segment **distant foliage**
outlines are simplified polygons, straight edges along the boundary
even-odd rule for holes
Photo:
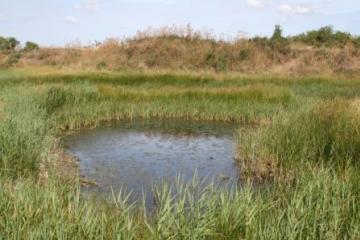
[[[39,45],[33,42],[27,41],[25,44],[24,50],[27,51],[31,51],[38,50],[40,48]]]
[[[6,52],[15,50],[15,49],[20,43],[17,39],[13,37],[5,38],[0,36],[0,51],[2,52]]]
[[[281,56],[288,55],[291,51],[289,46],[289,42],[287,38],[283,37],[282,33],[282,29],[280,25],[276,25],[272,36],[270,40],[270,45],[271,47],[274,51],[274,58],[277,59],[281,59]]]
[[[5,56],[1,62],[0,60],[0,68],[6,68],[11,66],[17,63],[21,57],[21,53],[17,51],[16,50],[20,43],[16,38],[12,37],[5,38],[0,36],[0,53],[5,54]]]
[[[21,57],[22,56],[20,52],[11,52],[8,56],[5,62],[4,63],[5,66],[11,66],[17,63],[18,63],[18,62]]]
[[[273,34],[271,40],[276,41],[281,41],[285,38],[282,35],[282,30],[280,25],[275,25],[274,33]]]
[[[323,27],[319,28],[321,29],[309,31],[296,36],[294,38],[295,41],[300,41],[304,43],[312,45],[318,47],[324,47],[343,46],[356,40],[357,39],[350,34],[350,33],[339,31],[334,31],[332,27],[330,26],[327,26]]]
[[[12,37],[11,37],[7,39],[8,41],[8,46],[9,50],[15,50],[15,49],[20,43],[16,38]]]
[[[358,48],[360,48],[360,36],[353,39],[353,41],[354,45]]]

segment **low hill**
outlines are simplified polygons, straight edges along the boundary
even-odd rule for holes
[[[331,75],[340,73],[353,74],[360,74],[360,38],[345,32],[335,31],[330,27],[325,27],[294,36],[283,37],[280,26],[276,26],[272,37],[241,38],[230,41],[219,40],[207,34],[195,31],[190,28],[165,28],[141,32],[135,37],[123,40],[111,39],[89,46],[81,47],[76,45],[60,48],[40,48],[36,47],[3,51],[0,57],[3,66],[17,66],[48,65],[62,67],[71,67],[85,69],[103,69],[115,71],[122,70],[145,70],[149,69],[164,70],[211,71],[219,72],[224,71],[247,73],[263,73],[301,75],[312,75],[316,74]]]

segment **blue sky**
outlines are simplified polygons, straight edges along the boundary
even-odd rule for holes
[[[100,41],[110,37],[122,37],[134,35],[137,30],[143,30],[150,26],[155,27],[167,25],[182,25],[191,24],[194,29],[210,31],[217,35],[221,35],[225,37],[235,36],[240,33],[245,33],[250,36],[259,35],[270,35],[275,24],[280,24],[283,28],[286,35],[293,34],[331,24],[336,29],[350,32],[354,34],[360,35],[360,0],[30,0],[0,1],[0,36],[14,36],[22,41],[30,40],[45,45],[63,45],[75,41],[87,44],[96,40]]]

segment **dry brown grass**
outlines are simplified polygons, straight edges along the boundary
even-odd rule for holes
[[[349,45],[342,48],[316,48],[297,42],[290,42],[290,46],[280,47],[273,47],[269,42],[244,39],[239,39],[232,41],[217,40],[209,33],[196,32],[189,27],[181,28],[172,27],[171,28],[151,29],[138,33],[134,38],[122,40],[118,39],[109,39],[98,45],[83,47],[74,45],[63,48],[43,48],[34,52],[23,53],[18,66],[43,66],[70,67],[78,69],[103,70],[169,70],[201,71],[224,72],[237,72],[250,74],[254,73],[290,75],[306,75],[323,74],[330,75],[336,73],[360,73],[360,49],[353,45]]]

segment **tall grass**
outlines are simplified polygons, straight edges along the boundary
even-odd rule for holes
[[[274,128],[269,131],[267,142],[271,149],[281,160],[308,161],[319,161],[329,162],[335,164],[345,165],[348,163],[353,164],[357,164],[360,157],[360,114],[358,106],[353,105],[351,101],[337,100],[323,102],[315,106],[306,112],[300,112],[282,122],[279,121]]]
[[[126,195],[114,195],[105,201],[94,201],[81,197],[79,190],[68,186],[57,186],[52,183],[46,186],[39,186],[25,180],[16,181],[15,183],[1,182],[0,195],[0,237],[7,239],[25,238],[30,239],[173,239],[326,239],[357,239],[360,235],[360,211],[358,203],[360,190],[358,184],[354,181],[340,179],[330,169],[319,169],[315,171],[301,175],[297,184],[291,188],[287,186],[276,185],[258,192],[248,185],[234,190],[219,190],[211,185],[199,191],[194,191],[200,182],[194,181],[188,185],[179,183],[176,189],[177,195],[173,195],[174,191],[165,185],[157,189],[158,204],[154,213],[150,216],[147,211],[137,210],[127,202]]]
[[[344,167],[348,164],[357,165],[360,157],[360,115],[358,101],[350,100],[350,101],[337,99],[324,101],[304,109],[298,112],[277,118],[273,125],[263,132],[262,143],[268,154],[283,162],[287,162],[290,166],[296,162],[303,164],[308,162],[319,163],[326,163]]]
[[[48,143],[48,135],[49,127],[46,121],[43,109],[37,107],[35,103],[36,100],[30,97],[22,96],[20,95],[26,95],[26,90],[20,87],[19,89],[7,89],[4,99],[6,106],[6,117],[0,124],[0,164],[1,174],[12,176],[33,176],[38,170],[42,156],[41,156]]]
[[[155,74],[148,76],[144,74],[45,74],[41,76],[8,71],[0,74],[0,95],[5,114],[0,120],[0,239],[232,239],[360,239],[359,178],[359,94],[359,85],[357,81],[326,79],[229,78],[219,79],[208,77]],[[81,195],[79,183],[60,180],[54,174],[44,183],[37,178],[41,165],[45,165],[51,174],[54,159],[49,157],[53,141],[67,130],[101,123],[113,119],[156,118],[233,121],[240,123],[258,123],[240,137],[239,156],[251,161],[263,160],[270,161],[271,169],[280,166],[292,177],[284,180],[275,178],[263,185],[255,185],[245,180],[236,190],[219,189],[212,185],[199,189],[197,180],[190,184],[179,183],[172,189],[166,185],[156,187],[156,205],[153,213],[129,204],[125,194],[114,194],[105,200],[92,199]]]
[[[7,239],[97,239],[134,239],[137,234],[138,228],[135,217],[131,216],[132,209],[131,205],[125,206],[125,199],[119,197],[112,199],[111,204],[97,203],[86,200],[81,197],[79,190],[74,189],[70,186],[57,186],[52,183],[45,187],[34,184],[26,180],[21,180],[14,183],[1,182],[0,198],[1,200],[0,207],[2,213],[0,219],[0,238]]]

